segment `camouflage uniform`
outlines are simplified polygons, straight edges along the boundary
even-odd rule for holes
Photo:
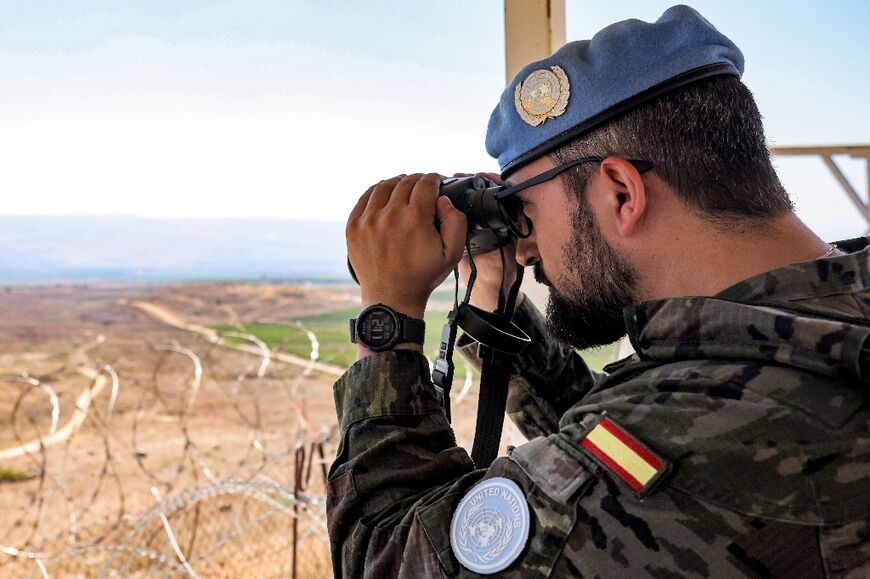
[[[518,559],[498,576],[513,577],[645,576],[662,577],[785,576],[789,577],[870,576],[870,408],[868,392],[870,318],[870,250],[867,239],[839,243],[849,255],[791,265],[742,281],[712,298],[690,297],[648,302],[625,310],[630,338],[638,354],[608,366],[604,375],[592,374],[577,354],[548,339],[540,314],[526,301],[515,320],[534,336],[534,344],[515,361],[507,413],[530,440],[495,461],[489,470],[475,470],[465,449],[459,448],[428,376],[427,360],[411,351],[387,352],[358,361],[334,386],[342,437],[329,482],[328,521],[336,577],[432,577],[475,576],[456,561],[447,533],[458,502],[480,479],[498,476],[514,480],[525,493],[533,521],[528,544]],[[583,438],[605,413],[671,466],[651,488],[637,494],[581,445]]]

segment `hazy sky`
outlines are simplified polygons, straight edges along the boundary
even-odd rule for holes
[[[126,214],[160,216],[258,216],[342,220],[368,184],[400,172],[497,170],[483,148],[486,123],[504,85],[502,1],[180,1],[0,1],[0,214]],[[742,48],[747,60],[745,79],[765,116],[768,138],[776,144],[869,143],[870,134],[870,1],[716,1],[690,3]],[[828,238],[862,234],[865,226],[820,160],[784,158],[777,165],[805,220]],[[654,21],[671,3],[653,0],[567,1],[567,39],[588,38],[606,24],[631,17]],[[860,192],[867,188],[863,163],[843,161]]]

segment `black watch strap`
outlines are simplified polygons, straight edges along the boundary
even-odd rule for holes
[[[402,321],[402,333],[398,343],[416,343],[423,344],[425,337],[425,324],[424,320],[413,318],[403,314],[397,314]]]
[[[389,307],[382,304],[377,304],[367,308],[356,318],[349,320],[350,337],[351,343],[359,343],[366,347],[375,351],[387,350],[398,344],[405,343],[423,343],[425,336],[425,324],[424,320],[413,318],[398,312]],[[395,318],[395,329],[392,338],[382,339],[375,343],[368,343],[358,332],[359,324],[365,325],[366,321],[358,321],[372,311],[377,310],[389,312],[389,315]]]

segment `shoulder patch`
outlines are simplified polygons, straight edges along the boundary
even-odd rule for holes
[[[456,558],[465,568],[480,574],[493,574],[505,569],[519,557],[527,542],[530,528],[530,519],[527,501],[520,487],[511,480],[499,476],[479,482],[463,497],[452,517],[450,532],[451,547]]]
[[[653,452],[645,445],[608,417],[604,417],[597,425],[592,428],[580,442],[580,446],[602,466],[626,484],[640,497],[646,496],[670,469],[671,464]]]

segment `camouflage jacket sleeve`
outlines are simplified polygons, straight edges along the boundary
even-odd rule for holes
[[[414,515],[432,501],[449,493],[456,481],[474,470],[472,462],[465,450],[456,446],[454,435],[428,375],[429,369],[425,357],[415,352],[400,350],[376,354],[358,361],[336,382],[334,393],[341,434],[340,445],[329,475],[327,513],[335,577],[396,577],[400,572],[409,577],[422,576],[414,572],[438,564],[430,550],[420,550],[422,561],[409,563],[401,570],[405,550],[415,550],[413,541],[421,538],[419,524]]]
[[[521,354],[514,358],[506,410],[508,415],[528,440],[538,436],[547,436],[558,431],[559,421],[563,414],[587,393],[603,375],[590,370],[580,355],[570,348],[562,345],[549,334],[542,315],[528,298],[515,311],[513,321],[531,337],[532,342]],[[457,350],[479,370],[483,361],[477,356],[478,342],[463,334],[457,342]]]

